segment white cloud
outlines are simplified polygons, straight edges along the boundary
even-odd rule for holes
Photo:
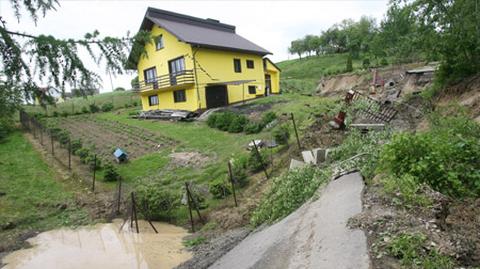
[[[26,12],[18,24],[13,14],[9,0],[0,0],[0,15],[8,21],[7,28],[34,34],[49,34],[58,37],[65,37],[80,38],[87,32],[99,30],[102,35],[123,36],[129,31],[134,34],[138,29],[148,6],[203,18],[213,18],[218,19],[222,22],[235,25],[239,34],[274,53],[270,59],[277,61],[288,59],[287,49],[291,40],[301,37],[307,34],[318,34],[333,24],[347,18],[358,19],[363,15],[374,17],[379,21],[387,9],[388,0],[368,1],[141,1],[60,1],[61,6],[55,11],[48,12],[45,18],[41,18],[36,25],[29,19]],[[110,79],[102,68],[90,63],[91,69],[101,74],[104,84],[103,92],[111,90]],[[113,86],[129,87],[130,80],[135,74],[115,77],[113,81]]]

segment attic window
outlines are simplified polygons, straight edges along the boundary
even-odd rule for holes
[[[237,73],[241,73],[241,63],[240,59],[234,59],[234,71]]]
[[[163,37],[163,35],[159,35],[156,39],[155,42],[156,40],[156,50],[160,50],[160,49],[164,48]]]
[[[254,69],[254,61],[252,60],[246,60],[246,64],[247,68],[252,69]]]

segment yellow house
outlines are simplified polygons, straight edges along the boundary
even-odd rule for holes
[[[272,53],[236,34],[234,26],[222,23],[213,19],[203,19],[152,8],[148,8],[142,23],[140,30],[150,31],[155,41],[145,44],[146,56],[133,59],[133,52],[130,56],[129,62],[134,64],[129,67],[138,70],[139,82],[137,88],[141,97],[143,110],[168,109],[195,111],[201,109],[214,108],[280,92],[279,80],[280,76],[280,69],[265,56]]]

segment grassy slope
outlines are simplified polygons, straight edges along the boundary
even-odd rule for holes
[[[297,91],[305,93],[311,93],[316,88],[318,81],[322,76],[343,73],[346,67],[347,54],[331,54],[333,55],[313,56],[305,58],[283,61],[276,64],[282,69],[281,78],[282,90],[286,90]],[[353,66],[354,70],[361,68],[362,60],[360,59],[353,59]]]
[[[0,144],[0,189],[5,195],[0,197],[0,225],[4,227],[9,223],[13,223],[15,227],[11,229],[0,230],[0,253],[2,247],[15,244],[15,237],[28,231],[45,230],[63,226],[88,222],[86,212],[74,206],[74,199],[72,194],[64,190],[61,184],[56,181],[54,173],[44,162],[38,152],[34,151],[30,143],[24,138],[20,132],[15,132],[7,138],[7,140]],[[67,209],[62,210],[59,205],[67,204]]]
[[[113,103],[115,108],[122,108],[126,105],[132,106],[133,104],[140,105],[140,100],[138,94],[134,93],[130,91],[121,91],[117,92],[112,92],[102,93],[97,95],[84,97],[76,97],[65,101],[56,105],[48,105],[46,110],[49,116],[55,111],[59,113],[66,112],[72,114],[72,111],[77,112],[75,113],[81,112],[83,107],[88,108],[90,104],[94,103],[100,107],[105,103]],[[26,105],[25,110],[30,113],[45,113],[45,109],[40,106]]]

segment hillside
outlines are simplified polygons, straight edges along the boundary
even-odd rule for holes
[[[281,77],[282,75],[281,85],[283,91],[293,91],[308,94],[314,91],[320,79],[325,76],[340,74],[345,72],[348,55],[346,52],[341,54],[331,54],[319,56],[312,56],[299,59],[288,60],[276,63],[278,67],[282,70]],[[362,56],[356,59],[352,59],[352,64],[354,72],[362,70]],[[372,64],[378,65],[380,63],[373,62]]]

